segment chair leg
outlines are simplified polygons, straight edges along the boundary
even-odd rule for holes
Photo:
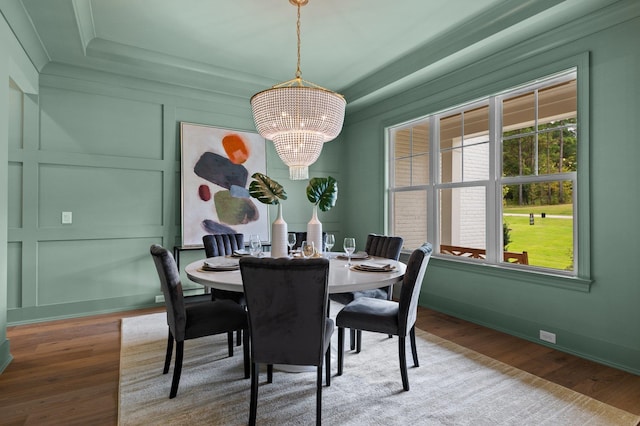
[[[250,409],[249,426],[256,426],[257,405],[258,391],[258,381],[259,369],[257,363],[253,362],[251,364],[251,382],[250,405]]]
[[[240,346],[242,343],[242,334],[243,334],[241,329],[236,331],[236,346]]]
[[[331,346],[330,343],[325,354],[325,358],[326,386],[330,386],[331,384]]]
[[[322,365],[319,365],[317,369],[317,384],[316,407],[316,425],[319,426],[321,425],[322,400]]]
[[[170,329],[169,328],[167,344],[167,348],[164,367],[163,372],[163,374],[167,374],[169,370],[171,358],[172,356],[174,339]]]
[[[387,287],[387,300],[391,301],[392,299],[393,301],[393,285],[391,285]],[[388,334],[388,338],[392,338],[393,336],[392,334]]]
[[[354,329],[350,329],[350,350],[355,350],[356,346],[356,330]]]
[[[361,352],[362,342],[362,330],[356,330],[356,353],[360,353]]]
[[[267,367],[267,381],[268,383],[272,383],[273,381],[273,364],[268,364]]]
[[[343,368],[344,348],[344,328],[340,327],[338,329],[338,371],[337,376],[341,376],[343,372]]]
[[[250,349],[249,332],[245,331],[243,334],[243,347],[244,367],[245,379],[248,379],[250,376]]]
[[[406,354],[405,345],[406,347],[405,337],[401,336],[400,335],[399,339],[399,358],[401,374],[403,386],[404,391],[409,391],[408,375],[407,371]]]
[[[229,332],[227,332],[228,348],[228,355],[229,357],[233,357],[234,353],[234,339],[233,332],[231,331]]]
[[[175,361],[173,378],[169,397],[170,399],[174,398],[177,394],[181,374],[183,359],[184,341],[179,341],[176,345],[176,356]]]
[[[415,324],[410,330],[410,339],[412,354],[413,355],[414,367],[419,367],[419,363],[418,359],[416,343],[415,332]]]

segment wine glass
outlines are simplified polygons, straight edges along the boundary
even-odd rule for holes
[[[255,257],[260,257],[260,255],[262,251],[262,246],[260,238],[257,234],[252,234],[250,235],[249,244],[250,254]]]
[[[328,234],[325,235],[325,246],[327,253],[329,256],[330,257],[329,253],[330,253],[332,247],[334,246],[335,242],[335,238],[333,234],[328,233]]]
[[[291,256],[293,255],[292,251],[293,249],[293,247],[296,243],[296,234],[294,233],[288,233],[287,245],[288,245]]]
[[[349,237],[348,237],[344,239],[343,247],[348,257],[348,263],[344,266],[350,267],[351,265],[351,261],[350,263],[351,256],[354,252],[356,247],[355,238]]]
[[[308,258],[313,256],[315,253],[315,249],[314,242],[312,241],[303,241],[302,246],[302,253],[304,258]]]

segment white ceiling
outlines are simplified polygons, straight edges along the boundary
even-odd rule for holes
[[[296,66],[296,8],[285,0],[4,0],[0,10],[16,33],[39,69],[64,64],[79,66],[248,98],[257,91],[294,77]],[[488,55],[504,47],[611,3],[616,0],[310,0],[308,5],[301,7],[302,73],[304,79],[344,94],[349,104],[355,104],[407,81],[432,78],[457,67],[460,59]]]

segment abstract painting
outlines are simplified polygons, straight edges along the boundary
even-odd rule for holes
[[[255,172],[266,173],[266,161],[265,140],[256,133],[243,132],[190,123],[180,122],[181,153],[182,231],[182,247],[202,246],[202,236],[206,234],[223,233],[243,233],[247,241],[249,234],[258,234],[263,241],[270,241],[267,205],[258,202],[249,196],[248,187]]]

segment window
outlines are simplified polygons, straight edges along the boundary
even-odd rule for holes
[[[390,233],[404,237],[406,249],[414,249],[425,241],[433,242],[442,258],[575,275],[577,270],[575,251],[577,240],[576,212],[577,198],[577,156],[578,138],[576,69],[572,70],[465,105],[388,128],[389,162]]]

